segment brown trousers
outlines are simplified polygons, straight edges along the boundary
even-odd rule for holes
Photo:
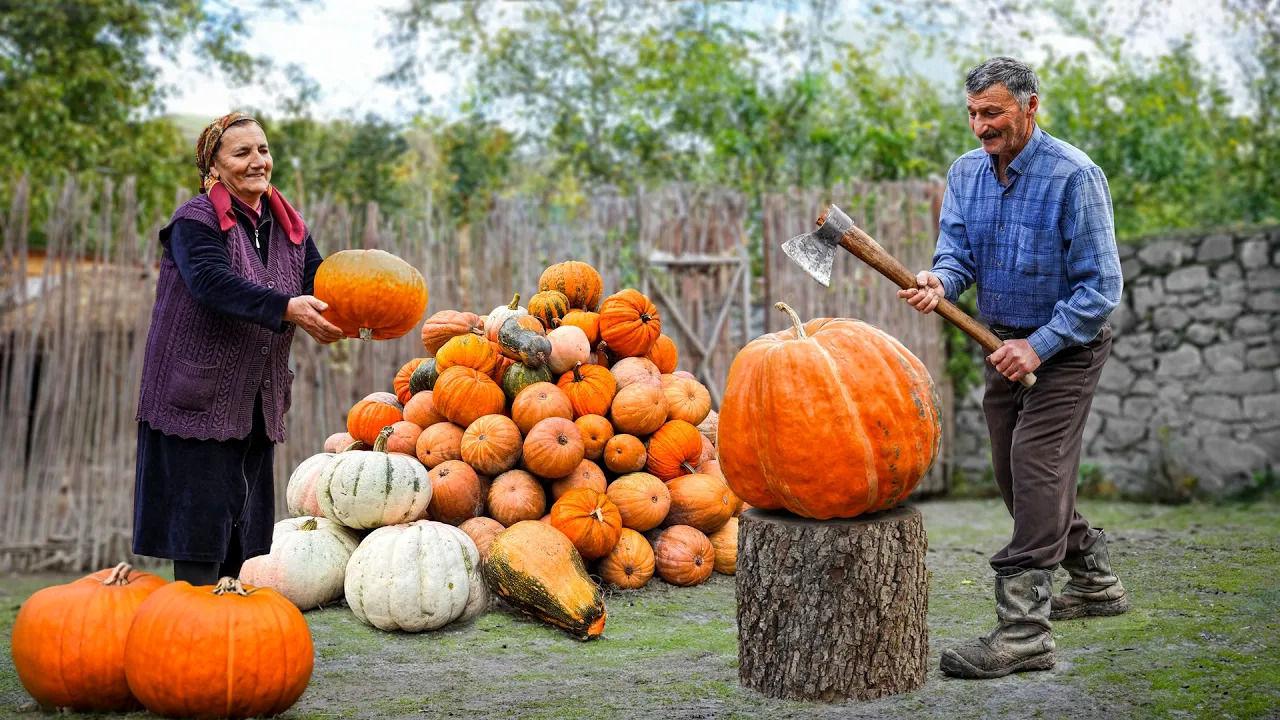
[[[1101,370],[1110,353],[1112,338],[1111,326],[1105,326],[1098,336],[1085,345],[1069,347],[1052,356],[1036,370],[1037,382],[1031,389],[1006,379],[988,363],[986,367],[986,389],[983,404],[991,441],[994,474],[1004,501],[1014,521],[1012,540],[989,561],[995,570],[1022,568],[1054,569],[1065,557],[1085,553],[1099,534],[1076,510],[1076,493],[1083,431]]]

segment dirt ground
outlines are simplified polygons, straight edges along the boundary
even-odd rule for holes
[[[719,575],[698,588],[678,589],[655,580],[645,590],[608,596],[609,621],[603,640],[583,644],[551,628],[496,610],[468,625],[417,635],[384,633],[362,625],[342,606],[308,613],[318,656],[309,690],[284,718],[658,718],[665,720],[692,718],[1074,718],[1202,717],[1218,719],[1280,717],[1280,502],[1273,498],[1252,504],[1164,506],[1086,502],[1080,508],[1095,524],[1108,528],[1114,563],[1134,598],[1134,610],[1123,616],[1055,624],[1059,663],[1054,670],[984,682],[945,679],[936,668],[942,647],[987,630],[994,620],[987,556],[1002,545],[1011,527],[1003,506],[993,499],[920,503],[929,535],[931,668],[925,686],[914,692],[865,703],[822,705],[772,700],[738,686],[734,578]],[[0,716],[26,718],[42,716],[17,682],[8,651],[9,630],[21,601],[37,588],[69,578],[49,575],[0,578]]]

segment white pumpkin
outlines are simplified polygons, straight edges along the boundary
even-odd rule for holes
[[[365,537],[348,562],[345,583],[345,595],[348,606],[359,620],[382,630],[414,632],[437,629],[455,621],[467,621],[481,614],[489,605],[490,595],[481,575],[479,552],[474,542],[461,529],[439,522],[421,520],[411,523],[381,527]]]
[[[305,516],[317,516],[322,515],[316,495],[316,484],[322,471],[337,453],[324,452],[309,457],[300,463],[291,475],[286,488],[286,503],[289,514],[294,517]]]
[[[380,434],[372,451],[353,450],[338,454],[323,468],[317,481],[316,491],[319,508],[324,516],[349,528],[366,529],[409,522],[426,517],[431,495],[431,482],[423,465],[414,456],[384,452],[390,431],[389,427]]]
[[[519,304],[520,295],[516,292],[511,302],[507,305],[502,305],[495,308],[485,317],[484,327],[486,337],[493,342],[498,342],[498,332],[507,318],[528,315],[527,309]]]
[[[577,363],[588,364],[591,353],[590,343],[585,333],[581,328],[571,325],[562,325],[547,333],[547,337],[551,343],[552,349],[548,364],[555,378],[573,369]]]
[[[343,596],[346,567],[350,557],[359,544],[359,537],[354,531],[324,518],[303,516],[283,520],[274,525],[270,554],[249,558],[242,567],[239,579],[251,585],[274,588],[301,610],[309,610],[337,600]]]
[[[661,372],[653,362],[643,357],[627,357],[616,362],[609,368],[615,379],[617,391],[620,391],[629,385],[637,382],[662,389]]]

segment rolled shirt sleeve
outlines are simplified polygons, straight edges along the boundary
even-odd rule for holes
[[[955,170],[954,165],[949,173],[940,213],[938,242],[932,262],[932,271],[943,285],[945,297],[952,302],[956,302],[961,294],[974,282],[977,270],[964,219],[953,190],[953,181]]]

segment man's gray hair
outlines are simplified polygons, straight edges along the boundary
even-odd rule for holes
[[[970,70],[966,78],[965,85],[966,93],[973,95],[980,93],[998,83],[1004,84],[1024,111],[1027,107],[1032,94],[1039,95],[1039,84],[1037,76],[1028,65],[1010,57],[998,56],[989,59]]]

